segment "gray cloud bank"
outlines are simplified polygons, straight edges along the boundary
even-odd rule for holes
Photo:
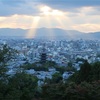
[[[100,10],[100,0],[0,0],[0,9],[1,7],[0,12],[0,16],[9,16],[14,14],[18,14],[31,15],[36,15],[40,13],[38,9],[37,8],[38,5],[46,5],[51,7],[52,8],[60,10],[73,12],[77,12],[77,8],[86,7],[94,7],[98,10]]]

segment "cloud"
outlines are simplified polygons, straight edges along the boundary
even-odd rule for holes
[[[91,7],[89,6],[95,7],[100,6],[100,0],[37,0],[37,1],[52,7],[56,9],[67,10],[71,10],[75,8],[86,7]]]
[[[20,5],[25,3],[27,1],[25,0],[1,0],[0,2],[5,5],[14,6],[20,6]]]
[[[33,17],[35,16],[20,15],[11,15],[13,16],[5,17],[0,17],[0,28],[19,28],[26,29],[31,28],[32,23],[34,23],[35,24],[33,20],[39,17],[37,16]]]
[[[55,6],[59,5],[63,5],[64,8],[65,4],[67,6],[72,6],[70,7],[74,6],[78,7],[77,6],[79,7],[80,6],[99,6],[100,4],[100,0],[38,0],[36,1],[41,2],[45,4],[51,5],[55,5]]]
[[[73,25],[73,27],[72,25],[73,29],[78,30],[84,32],[93,32],[100,31],[100,24],[81,24],[77,25]]]
[[[0,0],[0,27],[3,28],[21,28],[25,29],[33,27],[31,25],[35,26],[34,25],[35,22],[32,22],[34,18],[34,21],[38,15],[38,17],[40,17],[39,23],[37,27],[37,28],[44,27],[49,27],[51,28],[58,27],[70,30],[74,30],[73,29],[85,32],[92,31],[100,31],[100,0]],[[62,16],[59,16],[60,15]]]
[[[100,9],[100,0],[0,0],[0,8],[3,8],[1,9],[0,10],[0,16],[7,16],[16,14],[29,15],[36,15],[37,13],[37,16],[40,12],[38,8],[39,5],[45,5],[49,6],[54,9],[66,11],[64,12],[72,12],[79,13],[79,9],[77,8],[88,7],[95,7],[95,10],[96,8],[99,13]],[[96,11],[94,14],[98,14]]]
[[[39,13],[39,11],[37,7],[37,4],[32,2],[28,2],[23,0],[5,0],[3,1],[4,0],[0,1],[0,8],[3,8],[1,9],[0,10],[0,16],[9,16],[17,14],[22,15],[38,15]],[[25,2],[22,2],[23,1]]]

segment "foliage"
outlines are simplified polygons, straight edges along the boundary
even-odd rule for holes
[[[73,81],[77,83],[80,83],[84,81],[90,82],[100,80],[100,62],[96,62],[92,64],[89,64],[86,60],[82,66],[81,65],[80,71],[79,71],[74,74],[67,80],[72,81]]]
[[[7,45],[2,45],[0,51],[0,64],[5,64],[10,60],[13,58],[14,58],[14,56],[17,51],[11,48]]]
[[[31,100],[36,97],[34,96],[38,94],[36,94],[37,87],[37,83],[38,79],[34,76],[26,74],[27,73],[21,72],[23,73],[17,73],[13,76],[8,78],[8,80],[7,84],[2,82],[1,84],[0,82],[0,94],[2,98],[0,100],[9,100],[7,99],[14,100],[29,100],[27,99]]]
[[[61,67],[57,66],[58,67],[55,67],[57,71],[59,71],[62,75],[66,70],[66,68],[65,67]]]
[[[56,72],[56,73],[52,75],[52,79],[47,79],[49,78],[45,79],[45,83],[48,84],[53,84],[62,82],[62,78],[63,80],[61,73]]]
[[[78,84],[73,83],[61,84],[62,83],[56,84],[48,84],[42,87],[43,91],[42,92],[42,96],[43,100],[99,100],[100,98],[100,81],[98,81],[93,83],[81,82],[83,83],[76,85]]]
[[[36,71],[48,71],[48,67],[41,65],[43,66],[38,66],[34,63],[35,64],[26,64],[22,66],[19,67],[23,68],[27,70],[32,69],[34,69]]]
[[[15,75],[11,76],[9,76],[6,74],[7,70],[6,63],[10,61],[12,59],[14,59],[16,52],[15,50],[6,45],[2,45],[0,49],[0,100],[29,100],[27,99],[31,100],[35,98],[35,95],[37,95],[37,83],[38,79],[35,76],[29,75],[23,72],[17,73]]]
[[[89,77],[89,79],[92,79],[89,81],[93,81],[100,80],[100,62],[96,62],[94,63],[93,63]]]

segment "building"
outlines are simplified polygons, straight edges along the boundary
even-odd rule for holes
[[[42,64],[46,63],[47,58],[47,54],[45,46],[45,43],[42,48],[42,50],[40,56],[40,61]]]

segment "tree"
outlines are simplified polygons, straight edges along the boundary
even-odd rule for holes
[[[89,77],[91,70],[91,66],[86,60],[81,66],[79,73],[79,78],[78,76],[79,80],[78,79],[79,83],[83,81],[89,81]]]
[[[80,83],[84,81],[88,81],[89,83],[90,79],[90,76],[92,67],[91,64],[89,64],[86,60],[81,66],[80,70],[76,72],[70,77],[69,77],[68,81],[73,81],[77,83]]]
[[[0,47],[0,81],[7,82],[7,78],[8,78],[6,73],[8,70],[7,66],[6,68],[6,63],[13,58],[14,58],[14,56],[16,52],[17,51],[11,48],[7,45],[0,45],[1,49]]]
[[[2,45],[0,51],[0,65],[4,65],[10,60],[15,57],[15,55],[17,51],[11,48],[7,45]]]
[[[8,91],[6,95],[6,98],[12,98],[9,100],[13,99],[11,100],[31,100],[36,97],[34,96],[38,94],[36,94],[37,88],[37,81],[38,81],[37,77],[27,74],[23,72],[21,73],[17,73],[12,77],[9,79],[9,83],[8,86],[9,86],[7,90]]]
[[[100,80],[100,62],[96,62],[92,64],[91,72],[90,73],[89,77],[90,81],[95,81]]]
[[[91,83],[85,82],[80,83],[82,84],[77,84],[74,82],[63,84],[65,83],[51,84],[47,84],[42,87],[42,96],[43,100],[57,100],[55,99],[60,100],[100,100],[100,81],[96,81],[96,82]]]

